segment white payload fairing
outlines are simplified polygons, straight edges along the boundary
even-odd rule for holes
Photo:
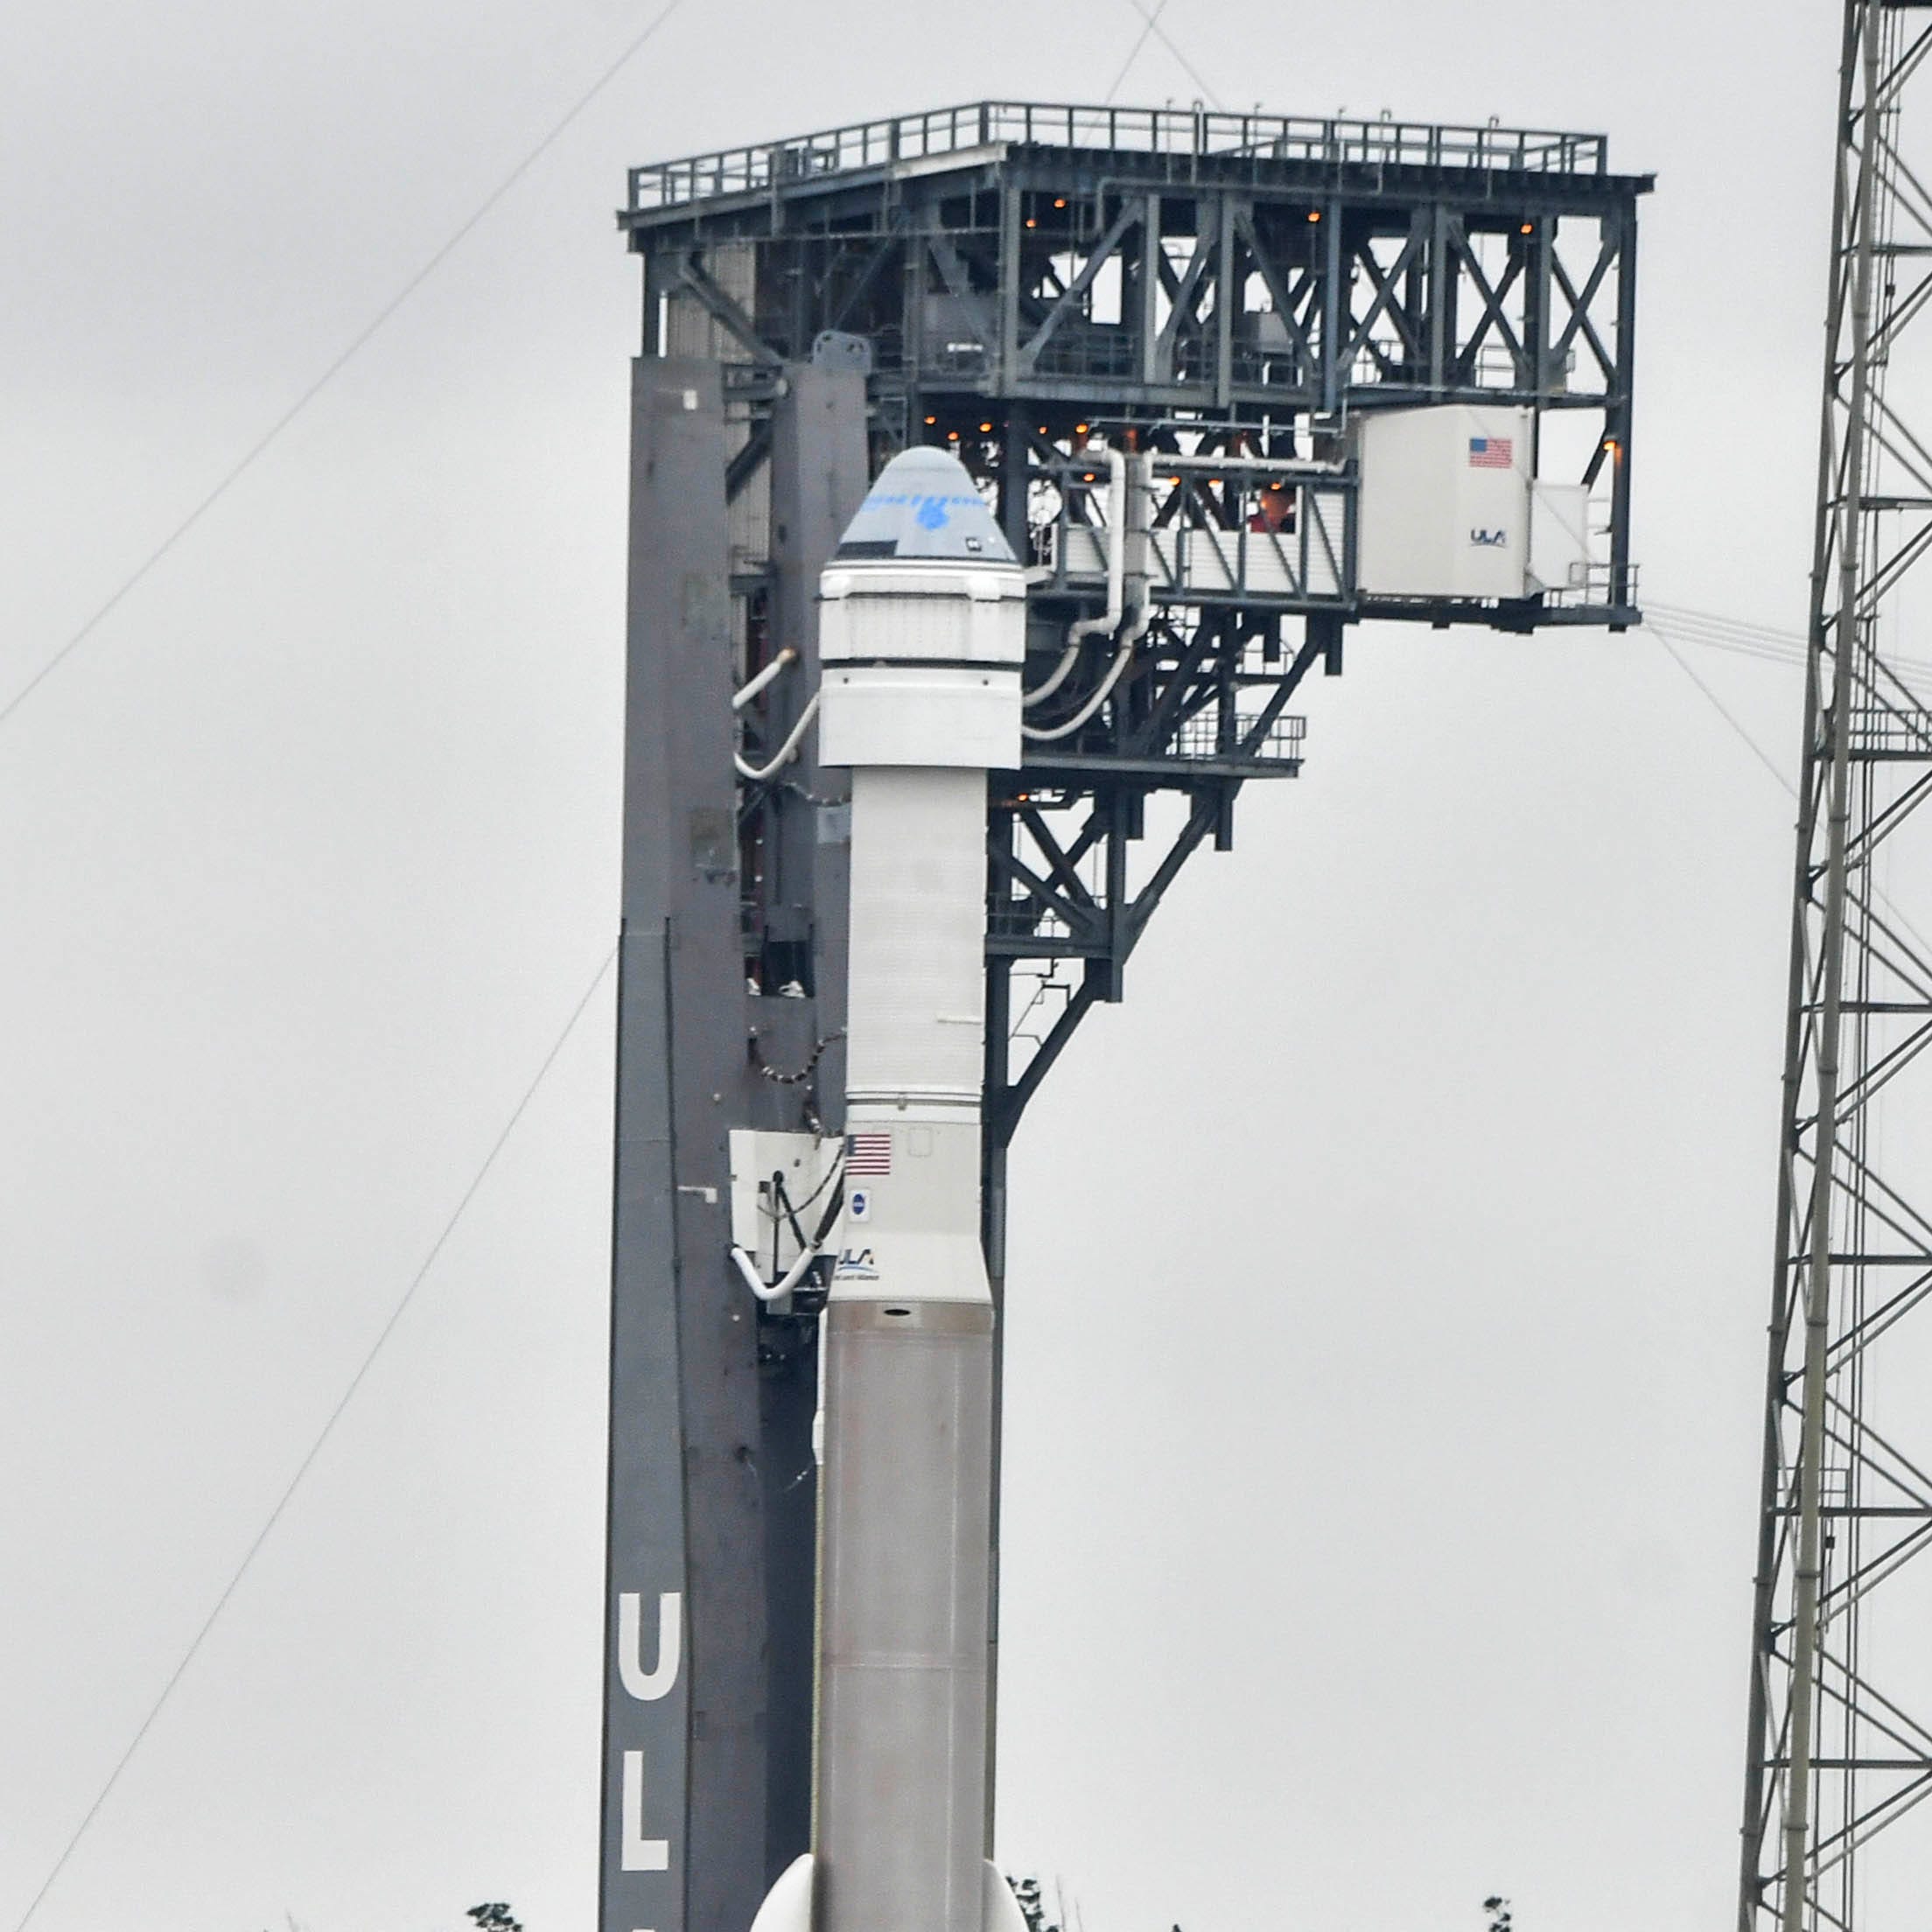
[[[984,1857],[993,1323],[979,1224],[984,1055],[986,774],[1019,765],[1026,594],[1023,572],[962,465],[942,451],[906,451],[884,469],[821,578],[819,762],[852,769],[844,1223],[827,1306],[814,1849],[780,1880],[755,1921],[757,1932],[972,1932],[1024,1924],[1004,1881]]]

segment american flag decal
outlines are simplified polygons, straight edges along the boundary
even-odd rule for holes
[[[1498,438],[1471,438],[1469,441],[1469,467],[1507,469],[1513,467],[1513,439]]]
[[[845,1170],[848,1178],[881,1178],[890,1176],[892,1161],[892,1137],[888,1131],[854,1132],[847,1137]]]

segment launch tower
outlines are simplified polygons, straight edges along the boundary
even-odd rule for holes
[[[1128,959],[1169,885],[1200,844],[1228,850],[1242,787],[1299,773],[1305,726],[1289,707],[1312,671],[1340,674],[1348,626],[1369,618],[1528,630],[1637,620],[1629,533],[1636,207],[1648,178],[1613,174],[1601,136],[1502,129],[988,102],[634,169],[620,223],[644,267],[643,338],[633,391],[629,645],[614,1233],[602,1932],[740,1932],[810,1835],[818,1331],[836,1194],[865,1156],[843,1142],[850,791],[816,748],[818,577],[886,458],[920,443],[951,451],[982,487],[1028,581],[1025,753],[987,781],[984,1245],[996,1304],[1001,1292],[1007,1152],[1027,1102],[1089,1011],[1123,998]],[[1149,798],[1179,797],[1178,830],[1152,840]],[[988,1676],[997,1684],[997,1516]]]

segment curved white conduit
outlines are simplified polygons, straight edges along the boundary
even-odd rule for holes
[[[1138,596],[1132,621],[1122,634],[1116,654],[1096,688],[1072,716],[1048,728],[1021,724],[1024,738],[1032,743],[1054,742],[1077,732],[1098,712],[1130,666],[1137,645],[1151,626],[1153,612],[1148,584],[1144,575],[1137,578]],[[1134,466],[1124,453],[1108,452],[1120,486],[1118,508],[1110,511],[1113,525],[1110,559],[1110,612],[1105,619],[1082,620],[1086,628],[1096,629],[1118,623],[1125,598],[1125,558],[1138,508],[1133,502]],[[1076,625],[1069,634],[1069,648],[1054,675],[1024,702],[1047,695],[1073,666],[1084,626]]]
[[[732,700],[732,709],[735,711],[742,710],[748,703],[778,677],[798,656],[795,648],[788,646],[783,648],[734,695]]]
[[[1066,648],[1054,668],[1038,687],[1023,694],[1022,707],[1030,709],[1059,690],[1077,662],[1081,645],[1089,634],[1114,633],[1124,615],[1124,564],[1127,497],[1127,464],[1124,453],[1110,447],[1105,452],[1109,470],[1108,502],[1109,541],[1107,609],[1102,617],[1076,620],[1068,631]]]
[[[820,695],[815,692],[775,755],[764,766],[753,767],[739,754],[734,752],[734,766],[739,776],[748,781],[760,782],[770,779],[794,756],[805,734],[816,718],[820,704]]]
[[[1042,728],[1022,724],[1022,735],[1030,742],[1050,742],[1067,737],[1088,722],[1110,694],[1131,661],[1136,645],[1151,626],[1152,617],[1152,600],[1144,597],[1131,624],[1123,634],[1119,647],[1102,681],[1083,705],[1072,717],[1052,727]]]
[[[753,1296],[762,1303],[771,1303],[791,1293],[824,1249],[834,1230],[844,1221],[840,1196],[835,1195],[834,1206],[842,1211],[827,1213],[811,1240],[805,1245],[791,1268],[776,1284],[766,1284],[752,1257],[741,1245],[732,1244],[730,1254]],[[836,1172],[838,1179],[843,1182],[843,1164]]]
[[[823,1244],[822,1241],[806,1247],[789,1270],[776,1284],[768,1285],[763,1281],[751,1256],[740,1246],[733,1245],[729,1251],[751,1292],[760,1303],[770,1303],[791,1292],[822,1252]]]
[[[820,699],[815,693],[774,758],[762,766],[753,767],[741,755],[734,752],[734,766],[739,776],[748,781],[761,782],[772,777],[793,758],[816,714]],[[740,710],[797,660],[797,649],[787,646],[734,694],[731,704],[734,712]]]
[[[807,1242],[791,1269],[776,1284],[768,1285],[763,1280],[753,1257],[741,1245],[732,1244],[728,1251],[753,1296],[765,1304],[789,1295],[822,1252],[836,1230],[843,1224],[844,1157],[842,1153],[809,1197],[791,1212],[795,1215],[817,1200],[830,1186],[836,1188],[833,1197],[810,1240]]]

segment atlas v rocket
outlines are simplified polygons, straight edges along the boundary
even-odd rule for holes
[[[1021,568],[962,466],[945,452],[916,447],[885,468],[821,578],[819,762],[852,769],[844,1218],[827,1303],[814,1849],[782,1876],[758,1914],[756,1932],[975,1932],[1022,1923],[1005,1882],[985,1859],[987,1684],[994,1312],[979,1235],[984,1058],[986,774],[1019,766],[1026,593]]]

